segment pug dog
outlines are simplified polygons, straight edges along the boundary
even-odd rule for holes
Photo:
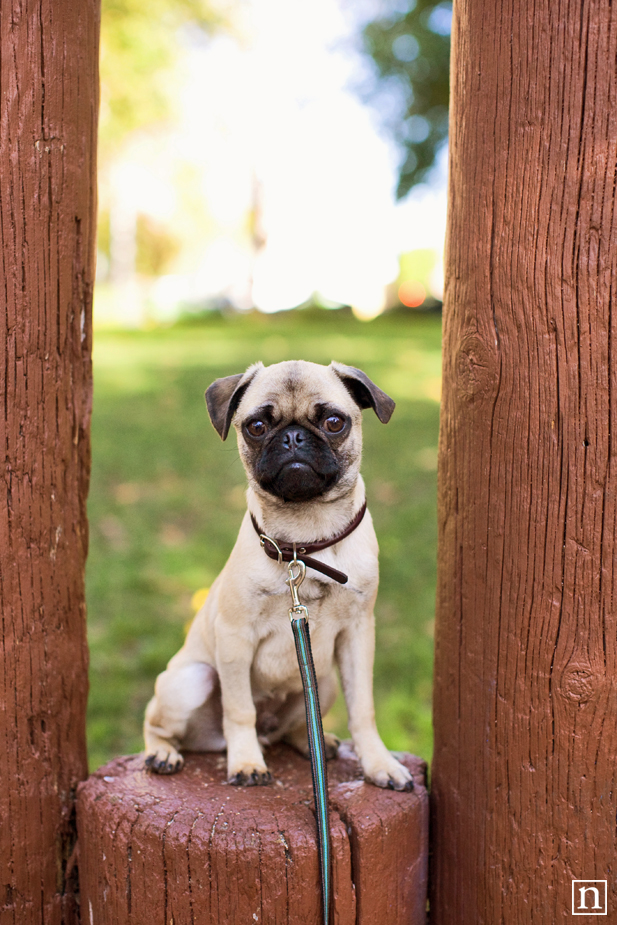
[[[242,373],[214,381],[205,394],[212,425],[224,441],[233,424],[248,482],[246,512],[232,553],[191,625],[184,644],[155,682],[155,693],[146,710],[144,730],[147,768],[156,773],[171,774],[183,768],[182,751],[227,751],[227,773],[230,784],[257,785],[271,781],[261,748],[283,739],[308,757],[309,752],[302,685],[289,616],[288,568],[275,551],[283,546],[306,552],[312,543],[321,547],[307,567],[299,598],[308,607],[312,649],[323,715],[333,705],[337,692],[336,665],[340,673],[354,748],[366,780],[381,787],[404,791],[414,788],[411,774],[385,747],[376,728],[372,684],[375,639],[374,608],[378,584],[378,546],[370,515],[365,508],[365,487],[359,471],[362,451],[361,410],[372,407],[380,421],[387,424],[396,405],[362,371],[334,362],[327,366],[299,360],[264,366],[260,361]],[[325,733],[327,756],[336,756],[339,739]]]

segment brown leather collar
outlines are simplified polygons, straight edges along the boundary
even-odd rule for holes
[[[366,511],[367,505],[365,500],[363,505],[348,526],[339,534],[329,539],[311,543],[280,543],[264,534],[253,515],[250,515],[253,526],[259,536],[261,546],[270,558],[279,562],[290,562],[294,559],[294,555],[307,566],[324,574],[342,584],[348,582],[348,576],[334,568],[312,558],[310,554],[330,547],[338,543],[351,534],[360,524]]]

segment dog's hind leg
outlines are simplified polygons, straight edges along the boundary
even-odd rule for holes
[[[207,701],[216,689],[218,682],[217,672],[213,667],[203,662],[190,662],[178,667],[170,667],[158,676],[155,686],[155,695],[147,706],[144,727],[146,766],[155,773],[166,774],[174,773],[182,768],[184,761],[179,751],[184,742],[191,718]]]
[[[310,757],[304,700],[302,693],[294,696],[293,704],[289,704],[289,711],[285,716],[285,726],[287,730],[281,737],[283,741],[289,744],[302,754],[306,759]],[[335,671],[329,675],[318,680],[318,689],[321,713],[323,717],[333,705],[338,692],[338,685]],[[340,740],[332,733],[324,732],[324,740],[327,760],[337,756]]]

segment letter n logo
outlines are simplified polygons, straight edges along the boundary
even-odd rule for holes
[[[572,880],[572,915],[607,915],[607,880]]]

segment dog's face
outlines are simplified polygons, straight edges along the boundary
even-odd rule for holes
[[[362,448],[361,409],[372,407],[381,421],[387,423],[394,409],[394,402],[360,370],[334,363],[327,367],[303,361],[289,361],[266,367],[258,362],[244,373],[216,380],[206,391],[206,402],[213,425],[224,441],[232,422],[237,430],[239,451],[250,482],[258,489],[285,502],[301,503],[325,496],[329,498],[353,486],[358,474]]]

